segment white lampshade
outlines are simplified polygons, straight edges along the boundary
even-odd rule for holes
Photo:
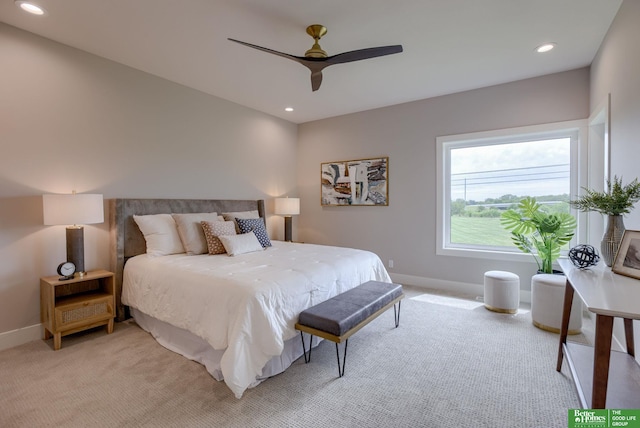
[[[278,215],[290,216],[293,215],[300,215],[300,198],[275,198],[275,214]]]
[[[104,223],[104,215],[103,194],[45,194],[43,197],[43,213],[45,225],[76,225]]]

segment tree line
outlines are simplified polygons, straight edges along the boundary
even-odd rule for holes
[[[503,212],[511,208],[515,207],[524,196],[519,196],[511,194],[507,194],[497,198],[487,198],[483,201],[467,200],[459,198],[451,202],[450,211],[452,216],[493,218],[500,217]],[[550,213],[570,212],[570,207],[569,205],[570,197],[567,193],[560,195],[547,195],[534,197],[535,199],[543,205],[543,209]]]

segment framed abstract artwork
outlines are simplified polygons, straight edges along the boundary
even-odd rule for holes
[[[321,206],[388,206],[388,157],[321,163]]]

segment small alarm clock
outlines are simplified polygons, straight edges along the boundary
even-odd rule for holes
[[[62,276],[58,279],[61,280],[68,280],[74,278],[74,275],[76,270],[76,266],[71,262],[63,262],[58,266],[57,271],[59,275],[61,275]]]

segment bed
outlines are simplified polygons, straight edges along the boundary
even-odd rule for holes
[[[207,200],[115,199],[109,201],[112,265],[115,274],[117,316],[121,320],[131,316],[163,346],[188,358],[201,363],[214,378],[225,382],[238,399],[247,390],[269,377],[282,372],[303,354],[301,341],[294,326],[301,311],[369,280],[392,282],[379,257],[371,252],[347,248],[274,241],[262,251],[255,251],[234,256],[178,253],[156,256],[147,253],[147,243],[133,217],[158,214],[256,212],[258,217],[265,218],[264,200]]]

